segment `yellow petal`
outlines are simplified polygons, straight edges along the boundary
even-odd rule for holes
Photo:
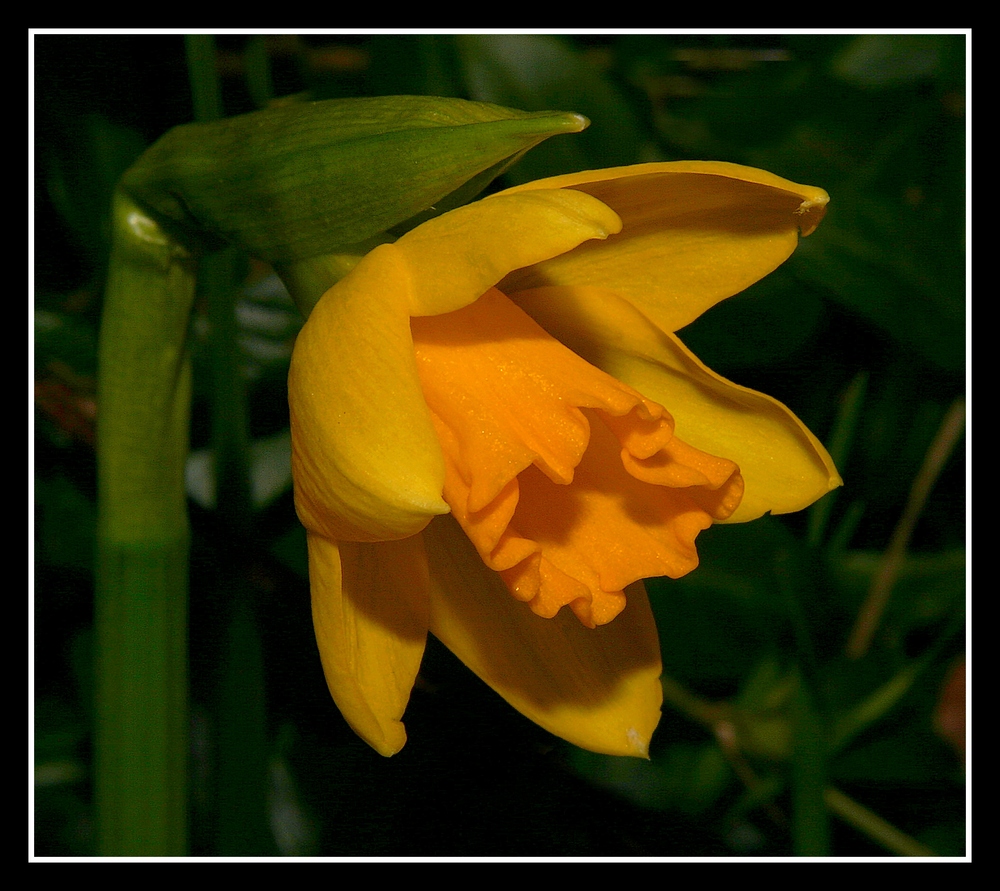
[[[603,239],[621,229],[621,222],[616,214],[600,202],[580,191],[544,190],[521,194],[488,197],[430,220],[400,238],[393,247],[401,253],[410,275],[409,307],[412,315],[433,315],[448,312],[470,304],[512,270],[556,257],[590,239]]]
[[[309,534],[308,543],[314,626],[326,679],[333,699],[353,730],[381,754],[388,756],[400,751],[407,739],[401,719],[420,665],[428,630],[427,565],[420,537],[374,544],[337,543]]]
[[[673,335],[662,331],[625,300],[606,290],[586,287],[556,287],[513,294],[513,299],[547,330],[585,359],[663,406],[675,417],[677,436],[697,449],[735,461],[745,481],[743,500],[727,522],[749,521],[767,512],[784,513],[803,509],[843,482],[825,448],[788,408],[771,397],[729,382],[706,367]]]
[[[556,187],[588,192],[616,211],[623,221],[622,233],[601,243],[587,243],[568,253],[514,272],[498,286],[505,293],[547,285],[587,285],[610,288],[643,311],[665,331],[677,331],[718,302],[741,291],[778,267],[795,249],[799,235],[812,233],[824,213],[829,198],[824,190],[791,182],[758,169],[720,162],[670,162],[586,172],[537,181],[502,192],[500,196]]]
[[[430,567],[430,630],[476,674],[526,717],[558,736],[578,746],[601,753],[647,757],[650,739],[659,719],[662,691],[659,681],[661,667],[656,626],[642,584],[628,586],[626,609],[611,623],[590,630],[565,611],[552,618],[542,618],[511,597],[497,574],[487,570],[456,522],[451,517],[435,520],[424,533]]]
[[[392,245],[383,245],[366,256],[353,271],[319,301],[296,340],[289,376],[289,397],[296,507],[305,527],[331,540],[380,540],[404,537],[419,532],[431,517],[449,510],[440,495],[445,472],[439,446],[417,379],[407,305],[410,276],[404,260]]]
[[[480,201],[428,221],[394,243],[377,247],[319,301],[296,341],[289,378],[289,394],[297,509],[304,526],[333,540],[373,541],[409,536],[421,530],[431,517],[448,511],[441,494],[444,473],[441,454],[417,380],[409,316],[444,313],[472,303],[512,268],[546,259],[591,238],[602,238],[621,227],[616,215],[587,194],[555,190]]]

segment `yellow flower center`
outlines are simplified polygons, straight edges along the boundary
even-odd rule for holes
[[[700,451],[674,437],[674,418],[662,407],[582,359],[543,330],[502,293],[493,288],[468,307],[442,315],[413,318],[411,324],[421,384],[444,453],[446,470],[443,497],[488,567],[500,574],[514,598],[527,602],[536,614],[551,618],[566,604],[589,628],[609,622],[625,607],[624,587],[640,578],[683,575],[697,566],[696,534],[736,510],[743,493],[743,480],[735,463]]]

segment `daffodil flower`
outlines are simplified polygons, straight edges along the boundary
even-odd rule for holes
[[[680,341],[674,332],[779,266],[824,215],[827,193],[755,169],[724,163],[678,161],[559,176],[510,189],[430,220],[369,254],[319,301],[297,339],[289,377],[296,507],[307,530],[314,623],[325,675],[333,698],[353,729],[379,752],[391,756],[406,742],[402,719],[430,631],[521,713],[561,738],[597,752],[645,756],[662,702],[657,632],[641,579],[683,575],[697,566],[696,535],[711,524],[803,509],[841,482],[828,453],[788,408],[768,396],[735,385],[710,371]]]

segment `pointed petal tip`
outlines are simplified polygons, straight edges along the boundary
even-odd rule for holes
[[[800,203],[796,213],[802,217],[799,227],[801,236],[805,237],[814,232],[825,215],[827,206],[830,200],[830,196],[826,191],[813,187],[809,195]]]
[[[338,683],[335,677],[328,676],[327,681],[331,694],[341,713],[354,733],[379,754],[385,757],[391,757],[403,749],[407,741],[407,735],[403,721],[385,716],[378,700],[378,693],[364,692],[358,694],[351,683]]]
[[[378,739],[366,738],[366,742],[377,752],[384,757],[391,757],[398,753],[405,746],[407,738],[403,722],[394,722],[392,726],[382,728],[383,734]]]
[[[631,704],[621,704],[615,715],[606,710],[589,715],[582,711],[573,712],[565,710],[549,717],[548,721],[541,721],[530,715],[538,723],[557,736],[582,749],[609,756],[637,758],[650,761],[649,751],[653,734],[662,716],[659,706],[652,710],[648,702],[638,709],[633,701]],[[658,699],[652,692],[654,688],[658,691],[662,690],[658,680],[649,686],[650,695]],[[627,722],[614,719],[625,717],[625,710],[631,712],[631,721]]]
[[[408,736],[402,720],[422,658],[427,634],[426,567],[421,537],[374,544],[330,541],[312,533],[308,537],[310,585],[315,635],[329,692],[350,728],[380,754],[388,758],[403,749]]]
[[[804,214],[815,208],[825,208],[830,199],[829,194],[820,189],[816,189],[814,193],[802,201],[797,212]]]
[[[404,724],[401,720],[390,718],[378,713],[377,708],[371,708],[368,703],[359,705],[355,703],[353,709],[350,701],[341,696],[335,700],[341,713],[353,732],[379,754],[386,758],[391,757],[403,749],[407,741],[407,736]]]
[[[628,729],[626,736],[629,750],[629,754],[649,761],[649,745],[650,739],[641,735],[637,729],[633,727]]]

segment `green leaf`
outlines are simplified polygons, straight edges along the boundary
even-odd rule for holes
[[[125,191],[191,246],[210,249],[230,241],[271,262],[289,262],[329,253],[380,234],[431,209],[440,212],[468,200],[525,152],[549,136],[583,130],[588,122],[579,114],[564,112],[525,112],[448,98],[399,96],[288,104],[211,123],[183,125],[168,132],[125,174],[121,183]]]

